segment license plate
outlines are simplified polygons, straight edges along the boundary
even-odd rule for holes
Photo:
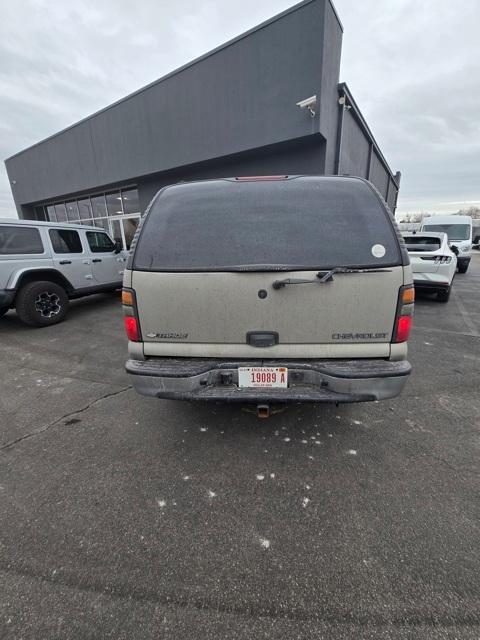
[[[238,386],[244,388],[286,388],[288,385],[288,370],[284,367],[242,367],[238,369]]]

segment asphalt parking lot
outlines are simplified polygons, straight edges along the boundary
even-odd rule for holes
[[[293,406],[263,422],[237,406],[191,404],[142,398],[132,391],[123,371],[126,348],[118,294],[75,301],[66,323],[38,331],[21,325],[13,311],[0,320],[1,380],[0,549],[0,638],[256,638],[480,638],[480,470],[478,465],[480,416],[480,254],[466,275],[457,275],[450,303],[441,304],[426,296],[418,300],[409,357],[415,368],[404,394],[393,401],[346,406]]]

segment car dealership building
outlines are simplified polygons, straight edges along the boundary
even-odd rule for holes
[[[121,100],[9,158],[6,166],[19,218],[94,223],[108,230],[128,248],[141,214],[161,186],[179,181],[224,176],[279,174],[348,174],[368,178],[377,188],[394,211],[401,174],[393,174],[346,85],[338,83],[342,41],[342,25],[330,0],[305,0],[295,6]]]

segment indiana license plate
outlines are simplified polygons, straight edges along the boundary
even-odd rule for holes
[[[288,370],[284,367],[242,367],[238,369],[238,386],[244,388],[286,388],[288,385]]]

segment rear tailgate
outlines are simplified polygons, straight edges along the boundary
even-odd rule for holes
[[[163,191],[153,204],[140,233],[133,260],[132,286],[135,291],[145,354],[197,357],[389,357],[399,289],[404,283],[404,259],[392,221],[378,196],[365,181],[352,178],[302,177],[282,180],[256,181],[219,180],[172,186]],[[276,345],[261,349],[249,344],[248,333],[257,331],[274,334]],[[335,267],[349,268],[360,272],[335,274],[329,282],[321,283],[317,274]],[[273,282],[286,279],[311,281],[274,288]]]
[[[332,282],[291,285],[278,289],[272,287],[273,281],[284,277],[316,280],[316,272],[262,273],[161,273],[133,272],[132,284],[136,294],[145,355],[182,355],[218,357],[259,357],[259,349],[248,345],[247,333],[257,331],[278,333],[278,345],[261,350],[264,357],[358,357],[367,356],[388,357],[398,297],[398,291],[403,282],[403,271],[400,266],[386,272],[374,273],[336,274]],[[268,294],[265,298],[258,297],[261,290]]]
[[[429,255],[424,252],[413,252],[409,251],[409,255],[413,274],[414,273],[437,273],[439,266],[435,261],[436,257],[436,254],[432,255]]]

